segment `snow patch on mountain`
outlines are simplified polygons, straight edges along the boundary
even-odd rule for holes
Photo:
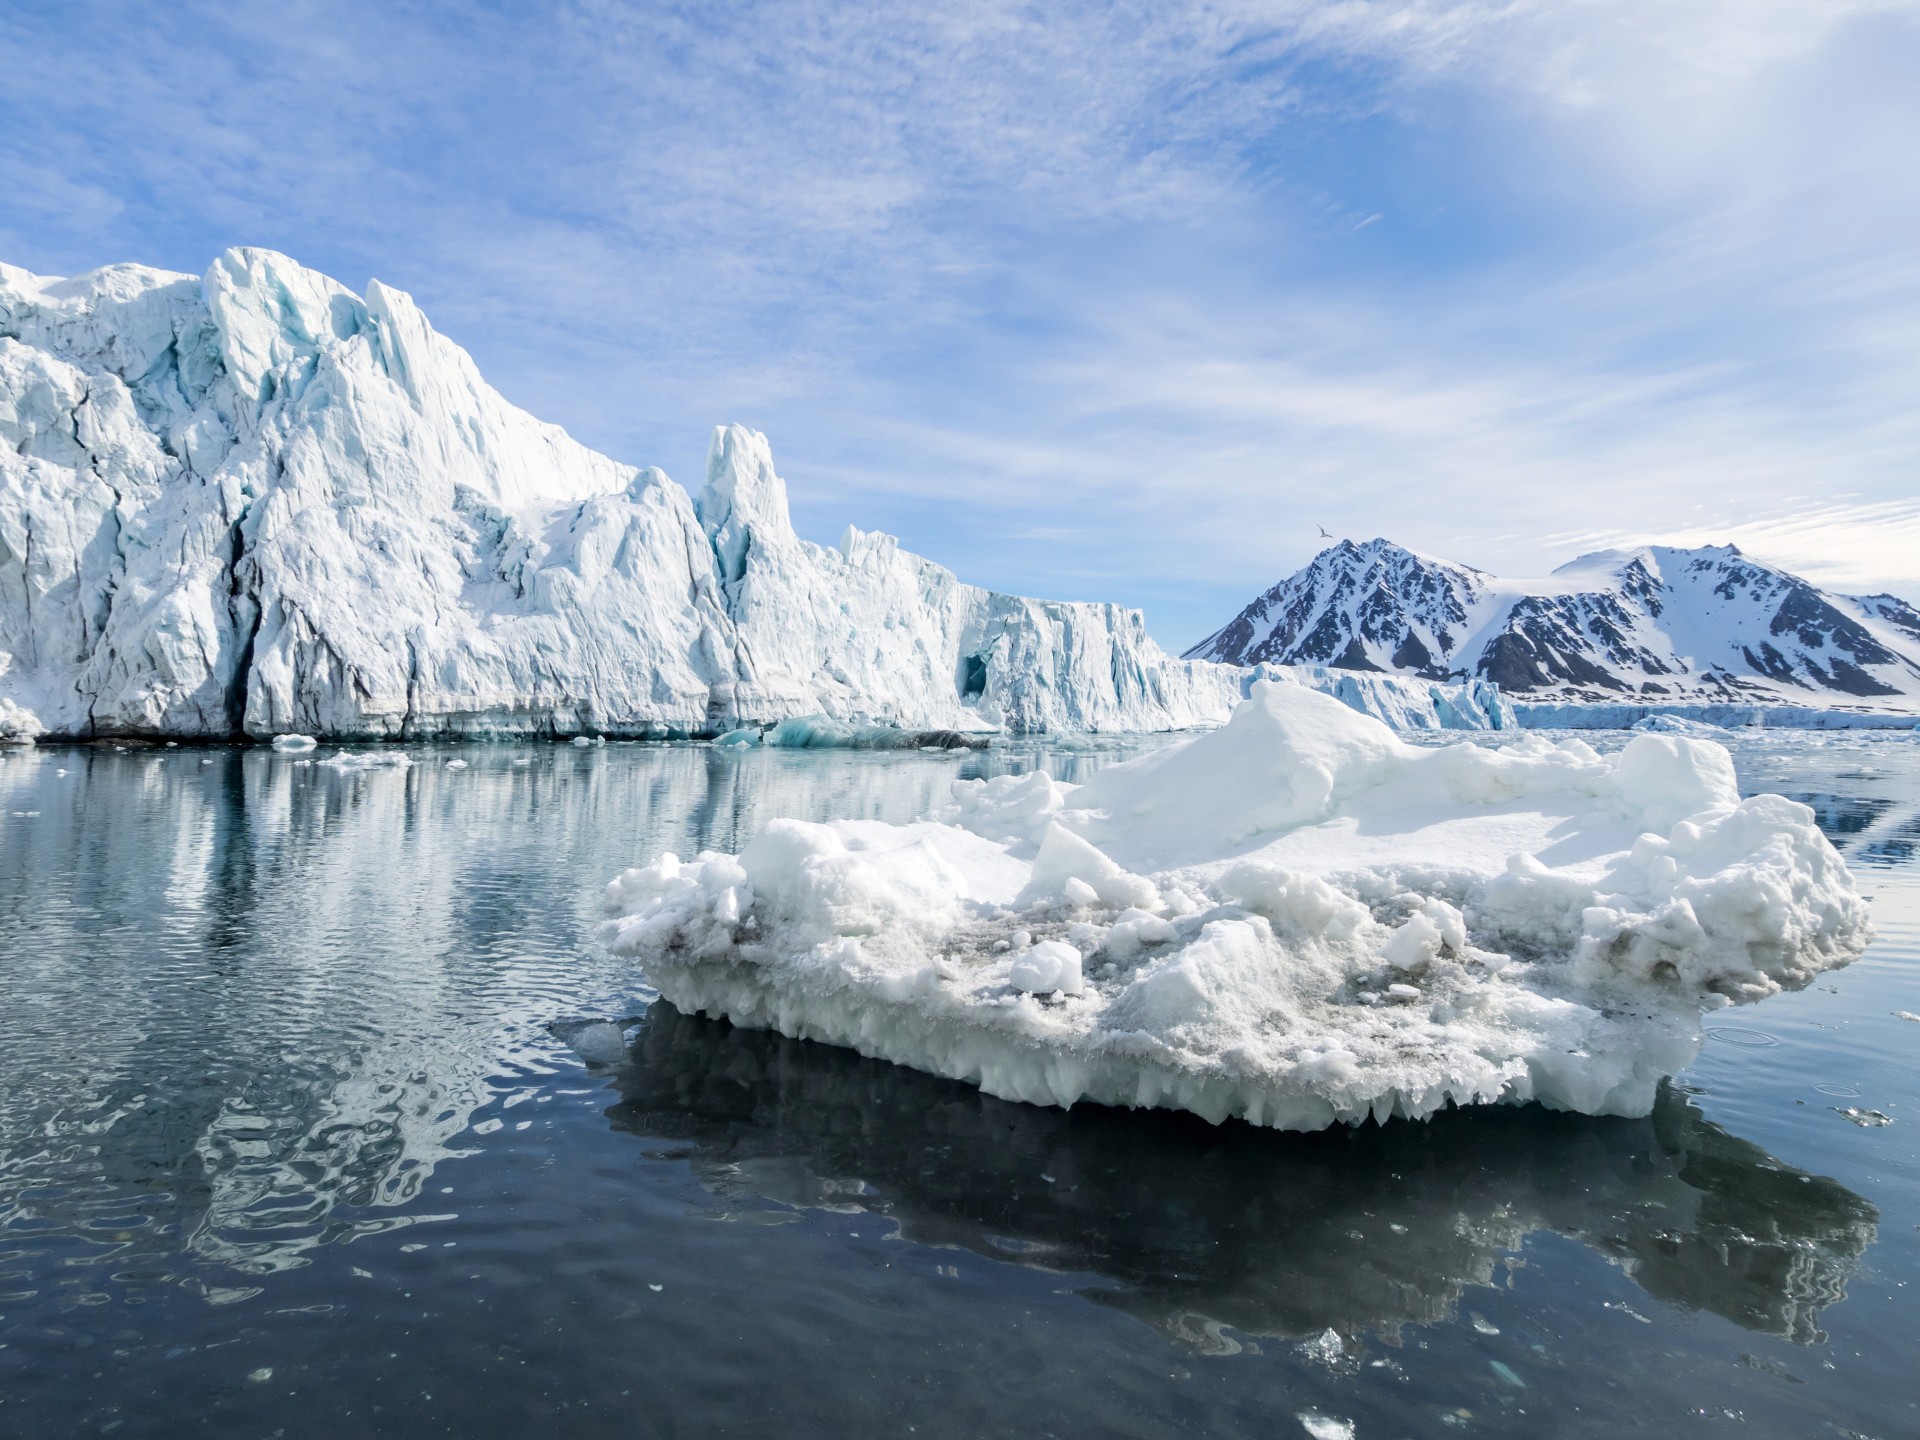
[[[1653,546],[1588,554],[1539,579],[1509,580],[1376,539],[1363,544],[1341,541],[1251,603],[1227,625],[1187,652],[1188,657],[1232,664],[1311,664],[1440,680],[1485,679],[1530,702],[1838,705],[1909,711],[1920,706],[1920,612],[1892,596],[1838,597],[1727,546],[1692,549]]]

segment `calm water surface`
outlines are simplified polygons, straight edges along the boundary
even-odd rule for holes
[[[1920,1435],[1920,1021],[1920,916],[1920,738],[1772,734],[1734,742],[1743,783],[1810,802],[1873,896],[1879,939],[1863,960],[1801,994],[1713,1016],[1704,1056],[1641,1122],[1512,1109],[1301,1137],[1157,1114],[1028,1108],[839,1051],[675,1016],[593,939],[603,881],[660,849],[734,848],[773,815],[912,817],[940,801],[952,777],[1044,765],[1075,780],[1125,749],[1012,748],[966,759],[639,746],[416,749],[413,769],[346,773],[255,750],[50,748],[0,759],[0,1433],[28,1436],[1304,1435],[1337,1419],[1359,1436]],[[623,1060],[590,1066],[568,1043],[586,1022],[644,1017]]]

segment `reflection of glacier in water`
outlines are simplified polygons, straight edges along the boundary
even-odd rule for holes
[[[643,1136],[683,1141],[704,1184],[723,1196],[878,1213],[897,1223],[906,1239],[1113,1281],[1087,1294],[1155,1325],[1177,1343],[1215,1354],[1240,1347],[1226,1332],[1297,1338],[1448,1320],[1469,1287],[1504,1284],[1516,1251],[1537,1231],[1567,1235],[1621,1265],[1650,1296],[1805,1344],[1820,1340],[1819,1311],[1844,1297],[1846,1280],[1877,1232],[1875,1207],[1834,1181],[1797,1172],[1707,1121],[1680,1093],[1667,1090],[1649,1120],[1592,1120],[1529,1107],[1312,1135],[1281,1134],[1160,1113],[1030,1107],[838,1049],[684,1016],[654,1005],[618,1072],[614,1126]]]
[[[531,1057],[513,1013],[467,1003],[462,991],[500,969],[447,963],[462,945],[464,887],[409,858],[422,837],[414,811],[424,788],[399,774],[343,778],[269,757],[177,751],[110,755],[51,751],[30,762],[39,771],[75,770],[41,805],[23,867],[6,867],[16,915],[29,915],[34,974],[9,976],[0,1061],[17,1080],[0,1097],[0,1156],[12,1217],[96,1240],[106,1217],[119,1217],[121,1273],[159,1282],[180,1256],[234,1273],[230,1279],[192,1280],[215,1298],[244,1298],[244,1280],[299,1264],[314,1245],[434,1218],[401,1213],[450,1155],[472,1112]],[[14,760],[4,777],[20,785],[29,762]]]
[[[316,1246],[437,1219],[430,1182],[447,1160],[471,1152],[474,1111],[539,1081],[560,1059],[545,1022],[599,996],[632,994],[640,977],[591,945],[601,876],[631,861],[635,845],[735,846],[774,815],[852,814],[905,820],[944,799],[951,778],[1034,761],[1035,749],[957,758],[736,753],[693,747],[463,746],[464,769],[447,770],[448,751],[413,750],[414,765],[346,771],[272,752],[100,746],[0,753],[0,1075],[0,1225],[70,1239],[122,1289],[182,1281],[221,1301],[247,1298],[265,1275],[304,1264]],[[1048,762],[1071,774],[1125,749],[1110,743]]]

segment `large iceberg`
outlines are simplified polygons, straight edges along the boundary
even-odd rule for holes
[[[680,1009],[835,1043],[1034,1103],[1164,1106],[1295,1130],[1507,1100],[1599,1114],[1648,1114],[1659,1082],[1697,1054],[1702,1012],[1797,987],[1856,956],[1870,935],[1865,902],[1807,807],[1774,795],[1739,798],[1728,752],[1699,738],[1644,733],[1607,758],[1579,740],[1422,748],[1310,687],[1262,680],[1225,727],[1063,786],[1043,772],[953,784],[953,805],[919,823],[773,821],[737,854],[663,855],[608,885],[611,947],[640,958],[663,997]]]
[[[63,280],[0,265],[0,724],[6,734],[392,738],[454,733],[706,735],[803,716],[917,730],[1165,730],[1224,722],[1250,672],[1164,655],[1136,612],[1114,605],[1030,600],[970,586],[885,536],[849,529],[836,548],[800,539],[764,437],[736,426],[717,429],[697,498],[657,471],[615,463],[506,402],[404,294],[374,281],[363,297],[271,250],[232,249],[200,277],[122,264]],[[1412,684],[1354,700],[1430,724],[1498,724],[1497,702],[1483,692]]]

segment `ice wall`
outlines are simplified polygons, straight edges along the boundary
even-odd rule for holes
[[[1222,723],[1247,683],[1239,668],[1171,659],[1151,640],[1138,613],[1113,605],[1035,601],[973,587],[886,537],[850,529],[837,549],[799,539],[764,437],[735,426],[717,430],[698,501],[657,470],[619,465],[506,402],[404,294],[374,281],[364,298],[270,250],[229,250],[201,278],[122,264],[63,281],[0,265],[0,702],[10,730],[66,735],[266,736],[287,731],[352,739],[509,732],[681,736],[817,713],[856,723],[982,730],[1158,730]],[[1483,723],[1484,704],[1385,681],[1348,703],[1415,723]]]

